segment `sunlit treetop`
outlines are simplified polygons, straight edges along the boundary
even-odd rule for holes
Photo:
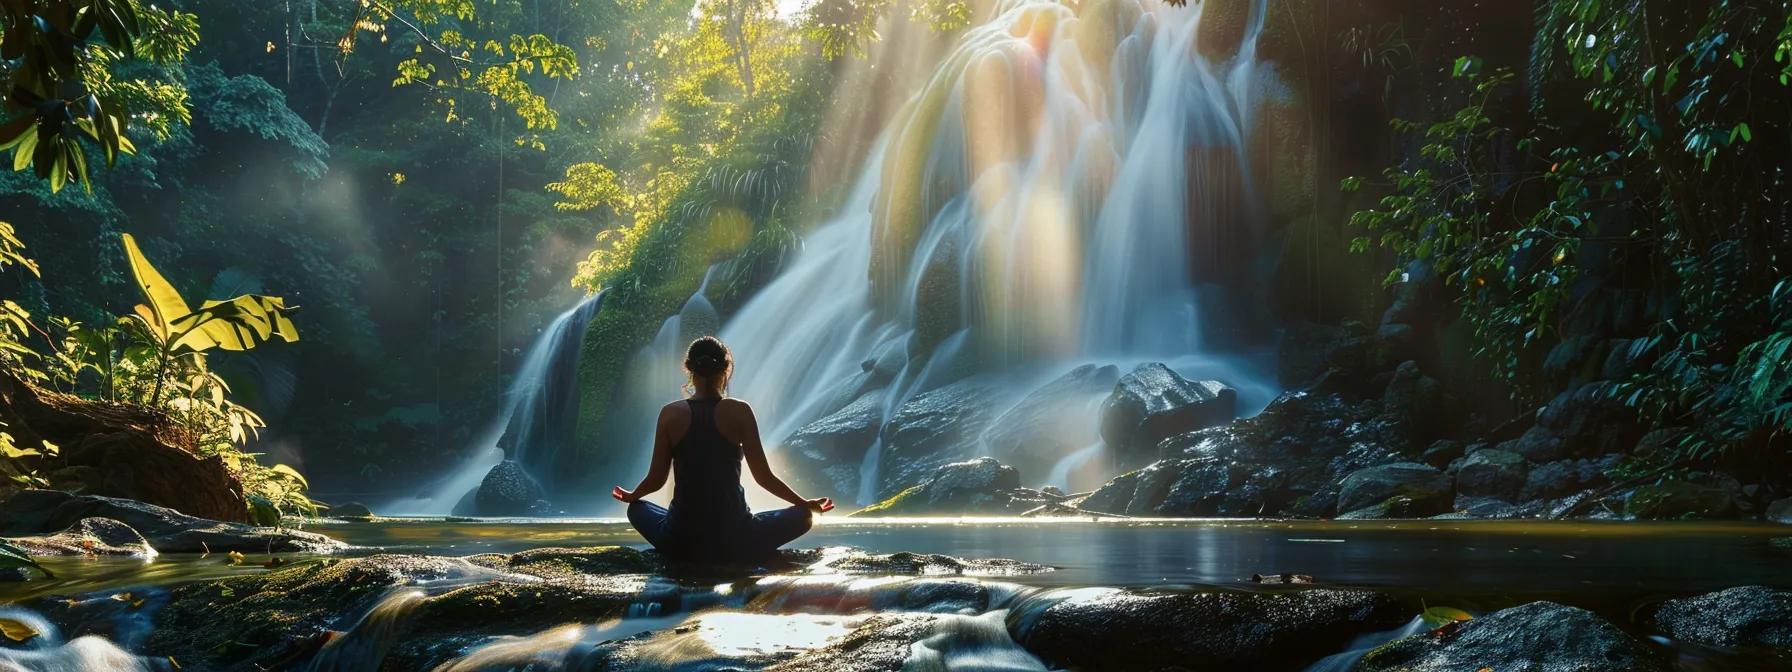
[[[362,40],[386,42],[390,31],[404,31],[416,38],[415,55],[398,63],[393,86],[423,86],[434,92],[448,122],[461,120],[460,104],[481,97],[510,109],[521,119],[527,132],[518,138],[518,143],[543,149],[540,132],[557,129],[560,117],[530,80],[534,77],[571,81],[580,71],[574,50],[542,34],[505,34],[493,29],[473,0],[363,0],[336,46],[344,58],[353,54]]]
[[[130,136],[133,125],[147,129],[151,136],[164,140],[175,127],[190,122],[186,93],[169,67],[180,62],[199,41],[198,21],[193,14],[166,10],[135,0],[8,0],[0,3],[0,87],[7,91],[0,115],[0,149],[11,149],[15,171],[29,166],[57,192],[72,179],[91,188],[84,143],[94,144],[111,166],[121,154],[136,151]],[[147,64],[123,74],[123,64]]]

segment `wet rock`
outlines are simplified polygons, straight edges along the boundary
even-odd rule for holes
[[[1671,480],[1665,482],[1640,486],[1631,491],[1625,501],[1625,513],[1643,519],[1719,519],[1733,517],[1736,511],[1736,492],[1726,484],[1704,481]]]
[[[466,512],[456,511],[456,515],[499,516],[519,516],[544,514],[548,512],[543,499],[544,489],[534,477],[530,475],[522,465],[514,460],[506,459],[493,467],[482,480],[474,495],[472,510]]]
[[[1171,486],[1179,479],[1183,466],[1196,462],[1192,460],[1163,460],[1152,464],[1142,469],[1117,476],[1083,500],[1080,507],[1089,511],[1137,516],[1142,515],[1152,515],[1167,495]]]
[[[1535,602],[1460,623],[1438,634],[1422,634],[1402,639],[1372,650],[1353,668],[1358,672],[1441,672],[1463,670],[1532,670],[1538,672],[1623,671],[1646,672],[1666,671],[1667,666],[1644,644],[1592,612],[1549,602]]]
[[[1582,482],[1581,469],[1576,461],[1565,460],[1537,465],[1530,470],[1520,493],[1520,498],[1525,500],[1558,498],[1576,491]]]
[[[598,670],[679,669],[798,672],[866,672],[902,669],[918,643],[934,635],[938,623],[965,618],[932,614],[889,614],[870,616],[827,616],[712,612],[695,616],[675,626],[585,648],[568,649],[564,669]],[[471,657],[448,670],[495,669],[520,669],[533,659],[521,655],[506,659]],[[722,633],[734,634],[744,629],[781,636],[762,636],[746,646],[726,644],[732,640]],[[525,650],[553,649],[555,643],[544,641]],[[577,641],[576,634],[557,639]]]
[[[1161,363],[1143,364],[1119,379],[1110,395],[1101,407],[1100,435],[1113,451],[1122,468],[1136,468],[1158,458],[1157,444],[1171,436],[1230,422],[1236,414],[1236,391],[1216,381],[1189,381]]]
[[[874,574],[918,576],[962,575],[967,576],[1006,576],[1038,574],[1053,571],[1052,567],[1008,559],[967,559],[935,554],[920,554],[905,552],[890,554],[873,554],[847,547],[831,547],[804,551],[786,551],[786,559],[806,566],[805,572],[812,574],[838,573],[855,574]]]
[[[1764,517],[1768,521],[1788,524],[1792,524],[1792,496],[1769,503],[1765,510]]]
[[[1653,625],[1672,638],[1721,648],[1766,647],[1792,653],[1792,591],[1777,590],[1761,586],[1743,586],[1689,598],[1667,601],[1657,608],[1651,618]]]
[[[1562,440],[1564,454],[1545,457],[1526,456],[1534,461],[1550,461],[1564,456],[1591,457],[1630,451],[1644,436],[1643,428],[1637,421],[1635,411],[1611,394],[1609,383],[1593,383],[1569,389],[1559,394],[1538,411],[1537,426]]]
[[[1421,460],[1426,464],[1439,469],[1444,469],[1465,454],[1465,447],[1461,442],[1450,440],[1438,440],[1429,446],[1422,454]]]
[[[342,549],[346,545],[322,535],[289,529],[259,527],[195,518],[170,509],[130,500],[46,490],[31,490],[17,493],[0,505],[0,535],[18,536],[48,533],[67,529],[87,518],[107,518],[126,525],[147,539],[151,547],[163,553],[189,553],[237,551],[263,553],[328,553]]]
[[[884,399],[884,391],[877,390],[862,395],[841,409],[799,429],[786,439],[775,455],[802,491],[814,490],[845,501],[857,500],[860,484],[860,469],[865,453],[876,441],[882,418]]]
[[[328,515],[336,518],[365,520],[373,517],[373,512],[364,504],[357,502],[347,502],[331,506],[327,511]]]
[[[64,531],[48,536],[10,538],[5,540],[34,556],[123,556],[154,557],[157,553],[142,535],[124,523],[107,518],[82,518]]]
[[[1202,593],[1162,593],[1110,590],[1076,591],[1035,597],[1011,611],[1007,627],[1017,642],[1052,666],[1071,669],[1156,670],[1187,669],[1295,669],[1342,649],[1355,636],[1395,625],[1408,618],[1390,597],[1365,591],[1316,589],[1259,593],[1226,591]]]
[[[1099,403],[1113,388],[1119,376],[1117,367],[1085,364],[1030,392],[1015,405],[996,418],[981,439],[990,455],[1016,468],[1034,482],[1044,479],[1061,457],[1093,444],[1101,438],[1097,432]]]
[[[1524,457],[1512,452],[1496,449],[1487,449],[1468,456],[1458,468],[1455,478],[1456,491],[1460,494],[1474,496],[1485,496],[1511,500],[1516,499],[1526,482],[1528,467]]]
[[[882,430],[882,448],[878,478],[878,498],[886,498],[924,481],[940,466],[970,458],[976,449],[978,437],[986,430],[1002,400],[1000,389],[988,380],[974,378],[959,381],[916,395],[895,411]]]
[[[1516,454],[1534,462],[1548,462],[1558,460],[1568,456],[1568,450],[1564,441],[1543,427],[1533,427],[1518,438],[1497,444],[1497,449]]]
[[[854,513],[854,517],[995,514],[1016,514],[1036,504],[1018,505],[1020,480],[1018,472],[989,456],[940,466],[922,484],[914,486],[888,499]]]
[[[1360,513],[1360,517],[1427,516],[1448,511],[1451,505],[1451,487],[1449,478],[1440,471],[1426,465],[1409,462],[1402,462],[1366,468],[1352,473],[1341,482],[1338,509],[1342,512]],[[1371,511],[1380,506],[1381,510]]]

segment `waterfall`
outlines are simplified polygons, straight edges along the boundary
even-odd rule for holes
[[[1259,217],[1246,146],[1261,84],[1254,54],[1265,2],[1255,2],[1237,57],[1213,64],[1196,49],[1201,6],[1171,7],[1155,0],[1003,0],[990,21],[968,30],[881,136],[836,216],[813,229],[783,272],[740,308],[719,330],[737,360],[732,392],[754,404],[768,446],[838,407],[841,390],[888,366],[884,419],[916,394],[977,371],[1024,380],[1086,360],[1124,365],[1160,361],[1241,387],[1242,406],[1260,408],[1274,388],[1266,373],[1217,354],[1200,335],[1227,317],[1203,302],[1248,263]],[[872,443],[861,464],[860,482],[875,484],[881,443]],[[650,429],[621,442],[648,451]],[[677,362],[657,344],[643,352]],[[1094,449],[1061,464],[1067,472]]]
[[[580,393],[576,384],[578,360],[586,327],[601,308],[604,294],[600,292],[556,317],[530,347],[507,392],[504,410],[479,436],[468,457],[453,473],[427,494],[387,505],[384,510],[399,513],[439,515],[451,514],[457,503],[474,491],[491,468],[507,458],[521,463],[532,476],[546,483],[557,482],[555,464],[561,449],[571,443]]]

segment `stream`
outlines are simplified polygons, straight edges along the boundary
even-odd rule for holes
[[[796,545],[803,547],[851,546],[872,553],[934,553],[966,558],[1007,558],[1056,567],[1055,571],[988,578],[1016,596],[1119,587],[1173,590],[1252,589],[1252,574],[1304,573],[1325,586],[1370,588],[1418,603],[1450,606],[1481,614],[1541,599],[1587,608],[1645,638],[1635,614],[1655,602],[1742,585],[1792,586],[1792,527],[1740,522],[1348,521],[923,519],[865,521],[827,517]],[[544,646],[566,654],[573,641],[589,644],[675,626],[717,640],[704,646],[813,647],[880,611],[900,608],[874,600],[795,611],[763,608],[769,579],[729,587],[712,584],[682,585],[681,607],[666,611],[651,603],[620,621],[569,625],[526,638],[505,638],[477,648],[463,662],[490,659],[495,665],[446,669],[504,669],[505,662],[541,655]],[[621,519],[410,519],[316,523],[309,527],[356,546],[347,555],[386,553],[447,556],[515,552],[536,548],[641,544]],[[174,584],[259,572],[270,557],[251,555],[239,566],[214,556],[167,554],[153,560],[47,558],[58,579],[0,584],[0,605],[53,596],[97,595],[129,591],[152,598]],[[1650,638],[1687,670],[1774,670],[1784,663],[1755,661],[1679,646],[1658,636]],[[1398,631],[1375,635],[1309,670],[1345,669],[1363,649],[1419,629],[1417,621]],[[378,623],[380,610],[401,611],[422,593],[390,596],[361,621]],[[806,590],[856,590],[885,580],[860,577]],[[984,656],[1028,658],[1012,645]],[[947,665],[944,669],[1033,669]],[[959,627],[983,628],[971,613]],[[796,632],[810,632],[814,641],[794,641]],[[564,661],[549,669],[580,669]]]

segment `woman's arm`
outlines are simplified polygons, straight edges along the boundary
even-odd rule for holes
[[[826,512],[834,507],[830,498],[805,499],[780,479],[769,466],[755,418],[751,409],[746,403],[731,400],[741,411],[730,419],[729,438],[738,441],[742,449],[744,458],[755,482],[771,494],[793,505],[807,508],[818,513]]]
[[[670,470],[673,439],[671,430],[676,421],[674,413],[675,405],[669,405],[662,408],[656,424],[653,452],[648,472],[633,490],[624,490],[619,485],[613,487],[612,497],[620,501],[631,503],[657,491],[665,486]]]

